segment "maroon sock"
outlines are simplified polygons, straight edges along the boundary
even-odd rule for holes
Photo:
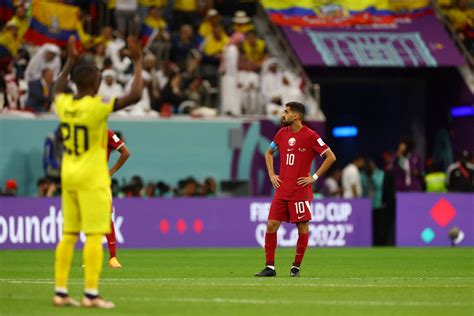
[[[300,233],[298,239],[297,243],[296,250],[295,260],[293,264],[296,267],[300,267],[308,244],[308,240],[309,234],[307,233]]]
[[[277,233],[269,233],[267,232],[265,236],[265,245],[266,265],[269,266],[274,266],[275,256],[275,252],[277,244]]]
[[[111,224],[111,232],[108,234],[106,234],[106,237],[110,255],[110,258],[115,257],[116,257],[116,239],[114,227],[114,223],[112,221]]]

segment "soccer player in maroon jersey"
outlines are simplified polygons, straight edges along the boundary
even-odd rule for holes
[[[110,176],[111,176],[122,167],[129,157],[130,153],[124,142],[119,138],[115,132],[108,130],[107,160],[110,158],[110,154],[114,149],[120,153],[120,157],[110,170]],[[108,234],[106,234],[106,237],[110,255],[109,260],[109,266],[112,268],[122,268],[122,266],[118,260],[116,254],[116,239],[114,225],[113,221],[111,221],[111,232]]]
[[[303,125],[305,110],[304,105],[298,102],[290,102],[286,104],[282,120],[285,126],[278,131],[265,154],[265,158],[268,172],[272,184],[276,190],[270,209],[265,238],[265,245],[266,267],[254,276],[263,277],[271,277],[276,276],[275,265],[275,252],[277,244],[277,231],[282,221],[295,223],[298,229],[298,238],[295,259],[290,271],[290,277],[300,277],[300,268],[308,242],[309,222],[312,218],[310,210],[310,204],[312,200],[312,184],[327,171],[336,160],[335,155],[316,132]],[[314,175],[310,175],[311,164],[316,154],[323,156],[324,161]],[[275,174],[273,164],[273,155],[276,151],[280,151],[280,175]]]

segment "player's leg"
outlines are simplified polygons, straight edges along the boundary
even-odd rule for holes
[[[297,240],[295,259],[291,268],[290,272],[290,276],[295,277],[300,277],[300,267],[303,260],[306,249],[308,244],[309,234],[309,222],[312,218],[311,213],[311,208],[310,201],[291,201],[288,205],[290,212],[291,222],[296,223],[298,230],[298,242]]]
[[[84,295],[81,304],[85,307],[111,308],[115,307],[113,303],[102,299],[99,295],[99,282],[103,259],[103,251],[102,242],[104,234],[110,233],[110,217],[111,207],[108,189],[103,189],[92,191],[81,191],[79,194],[79,201],[81,210],[82,222],[82,230],[86,235],[86,242],[83,249],[84,273],[85,282]]]
[[[309,234],[309,222],[305,222],[301,222],[297,223],[298,231],[298,242],[297,240],[295,259],[292,267],[290,271],[290,276],[295,277],[300,277],[300,267],[303,260],[306,249],[308,244]]]
[[[57,244],[55,255],[55,293],[53,299],[53,304],[56,306],[79,306],[79,303],[70,297],[68,291],[68,281],[71,263],[73,258],[75,244],[78,238],[78,233],[80,230],[80,225],[79,208],[77,198],[77,193],[72,191],[64,190],[62,196],[62,206],[64,227],[61,241]]]
[[[279,228],[282,221],[289,221],[289,217],[287,205],[285,201],[278,199],[274,199],[270,208],[269,216],[267,224],[267,228],[265,236],[265,247],[266,267],[261,271],[254,276],[276,276],[275,265],[275,255],[277,244],[277,232]]]
[[[116,251],[116,237],[115,233],[114,224],[112,220],[111,223],[111,232],[107,234],[106,235],[107,242],[109,251],[109,266],[112,268],[122,268],[122,266],[118,260],[117,258]]]

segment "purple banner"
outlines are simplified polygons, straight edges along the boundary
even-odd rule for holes
[[[350,66],[373,67],[425,67],[448,66],[460,66],[466,63],[464,59],[443,27],[434,15],[429,15],[418,18],[410,23],[400,24],[393,28],[378,29],[370,28],[307,28],[281,27],[284,33],[300,60],[304,66]]]
[[[397,228],[396,230],[397,246],[451,246],[451,241],[448,235],[449,231],[456,227],[460,230],[456,241],[459,246],[474,246],[474,194],[437,194],[415,193],[397,193]]]
[[[263,246],[267,219],[271,200],[267,199],[135,199],[131,198],[114,200],[114,220],[118,244],[123,248],[164,248],[187,247],[252,247]],[[30,249],[53,248],[61,236],[62,219],[60,199],[14,198],[0,198],[0,249]],[[310,232],[309,245],[315,247],[370,246],[372,241],[371,216],[371,207],[369,199],[339,200],[314,200],[312,207],[313,220],[310,224]],[[278,245],[285,247],[294,246],[299,236],[295,225],[283,224],[278,233]]]

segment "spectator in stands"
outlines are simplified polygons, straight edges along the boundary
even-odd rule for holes
[[[5,182],[4,189],[2,193],[3,196],[16,196],[17,194],[18,189],[17,182],[15,179],[7,179]]]
[[[138,0],[116,0],[115,10],[115,14],[116,24],[118,31],[123,35],[132,34],[136,34],[138,30],[137,22]]]
[[[19,35],[19,28],[16,22],[13,20],[7,23],[0,34],[0,73],[5,73],[9,65],[13,60],[16,56],[21,45],[22,39]]]
[[[215,197],[217,194],[217,187],[215,179],[212,177],[207,177],[204,182],[203,191],[203,196],[210,197]]]
[[[31,81],[36,80],[41,78],[43,69],[48,68],[52,70],[54,79],[58,76],[61,66],[60,54],[61,54],[59,47],[53,44],[44,44],[36,53],[31,59],[25,71],[24,78],[27,83]]]
[[[23,79],[26,68],[29,62],[30,58],[28,51],[24,48],[20,48],[16,57],[14,60],[14,66],[16,75],[18,79]]]
[[[284,71],[280,68],[280,64],[276,58],[268,58],[262,66],[261,75],[261,84],[262,82],[261,92],[262,104],[264,105],[266,113],[269,116],[279,117],[284,109],[283,105],[290,101],[305,102],[305,96],[300,88],[302,80],[299,77],[288,71]]]
[[[278,60],[275,58],[269,58],[263,63],[261,73],[261,94],[262,102],[268,115],[279,115],[282,109],[282,103],[281,94],[282,90],[283,74],[280,68]]]
[[[49,186],[49,182],[46,178],[42,178],[37,181],[37,197],[47,197],[47,194]]]
[[[395,187],[396,191],[422,191],[422,162],[420,157],[414,152],[415,144],[411,138],[406,138],[400,142],[393,165],[393,172],[395,183]]]
[[[61,131],[58,127],[54,132],[48,134],[44,144],[43,163],[43,167],[46,178],[53,181],[53,182],[60,183],[60,174],[61,170],[62,158],[64,150],[64,146],[62,140]]]
[[[37,181],[37,196],[40,197],[51,197],[56,196],[60,193],[58,191],[58,187],[57,183],[51,181],[46,178],[42,178]]]
[[[141,21],[143,21],[148,13],[150,8],[153,7],[157,7],[161,10],[165,8],[167,4],[168,0],[140,0],[138,1],[139,5],[139,17]]]
[[[28,97],[26,103],[27,110],[28,109],[38,113],[43,112],[48,112],[50,108],[52,100],[52,95],[51,91],[54,78],[53,70],[48,68],[44,68],[40,79],[31,81],[28,84]]]
[[[122,86],[116,82],[116,74],[114,70],[108,69],[102,72],[102,78],[100,86],[98,92],[98,94],[104,97],[111,98],[118,98],[124,95],[124,90]]]
[[[107,56],[109,56],[112,62],[112,68],[118,72],[118,80],[121,82],[127,82],[133,77],[130,75],[126,75],[129,73],[132,66],[132,62],[129,56],[129,51],[125,46],[125,42],[121,39],[117,39],[114,41],[109,43],[107,50]]]
[[[96,37],[94,41],[95,45],[103,44],[106,50],[108,44],[112,41],[114,40],[113,33],[113,28],[110,26],[103,26],[101,30],[100,35]]]
[[[424,181],[426,189],[426,192],[431,192],[440,193],[447,192],[447,186],[446,188],[447,179],[446,174],[443,169],[440,165],[434,163],[432,159],[428,159],[426,163],[426,173],[424,177]]]
[[[337,198],[342,196],[342,189],[340,185],[341,180],[342,172],[340,168],[335,168],[333,169],[332,169],[328,176],[325,180],[323,185],[322,192],[325,197],[335,197]]]
[[[161,197],[167,197],[171,195],[172,193],[172,189],[169,185],[161,181],[156,184],[157,191],[158,189],[158,196]]]
[[[122,113],[127,113],[131,115],[150,115],[154,116],[158,114],[152,111],[152,105],[158,102],[160,95],[158,84],[156,80],[155,68],[156,62],[155,56],[151,54],[148,54],[143,57],[143,69],[142,73],[145,89],[143,89],[141,98],[139,102],[132,106],[127,109],[120,111]],[[131,87],[132,89],[133,78],[131,78],[125,87],[125,91],[130,91]]]
[[[184,182],[184,184],[182,190],[182,196],[185,197],[192,197],[199,196],[199,185],[197,181],[192,177],[188,177]]]
[[[242,115],[241,94],[238,86],[239,64],[243,39],[245,38],[243,33],[234,33],[228,43],[223,52],[222,60],[220,68],[222,73],[220,86],[221,90],[221,100],[222,114],[231,115]]]
[[[106,45],[102,43],[100,43],[96,45],[94,49],[94,55],[93,57],[96,67],[101,70],[104,68],[104,62],[106,58]]]
[[[195,77],[190,79],[185,90],[185,96],[188,101],[192,102],[191,108],[195,108],[205,106],[207,106],[208,98],[208,94],[206,89],[203,83],[203,79],[199,77]]]
[[[474,192],[474,155],[465,149],[457,161],[448,167],[447,172],[447,187],[450,192]]]
[[[190,75],[194,75],[199,65],[200,59],[200,55],[198,51],[198,43],[194,35],[194,32],[191,25],[185,24],[180,27],[179,35],[175,35],[172,39],[172,42],[170,56],[170,60],[177,64],[179,68],[185,71]]]
[[[243,44],[243,51],[246,58],[251,64],[252,62],[253,69],[257,71],[261,68],[262,64],[266,57],[266,45],[264,40],[258,38],[255,30],[251,30],[246,33],[245,40]]]
[[[161,12],[159,7],[154,6],[149,8],[149,12],[145,19],[144,23],[149,27],[153,29],[153,32],[147,44],[150,50],[158,59],[158,64],[161,64],[163,60],[167,60],[169,55],[170,45],[170,35],[168,31],[168,27],[167,23],[163,17],[162,18]]]
[[[213,27],[211,34],[206,37],[203,43],[203,58],[202,62],[206,64],[219,65],[222,54],[224,49],[229,42],[229,38],[222,27],[218,25],[218,26]]]
[[[5,91],[6,95],[5,102],[4,106],[9,108],[11,110],[19,109],[23,109],[24,104],[24,100],[22,98],[22,91],[21,91],[19,79],[13,67],[13,62],[11,62],[7,68],[7,72],[4,76]]]
[[[146,197],[150,198],[155,196],[156,186],[153,182],[149,182],[146,187],[145,190],[145,197]]]
[[[236,32],[245,33],[254,29],[254,27],[251,21],[250,17],[248,17],[245,11],[240,10],[235,12],[233,19],[232,17],[233,27],[233,32]]]
[[[219,13],[216,9],[209,9],[204,20],[201,24],[198,33],[203,39],[212,34],[212,29],[216,27],[221,25],[221,17]]]
[[[172,29],[175,30],[179,29],[180,26],[184,24],[189,24],[193,26],[193,28],[197,28],[198,18],[198,0],[174,0],[173,15],[173,22]]]
[[[241,67],[238,74],[238,86],[240,93],[241,106],[243,114],[252,115],[263,114],[263,110],[261,106],[259,95],[260,87],[260,77],[253,69],[253,65],[245,58],[243,58],[240,63]]]
[[[362,186],[361,182],[360,169],[364,168],[365,162],[364,158],[361,154],[357,154],[354,158],[351,163],[346,166],[342,171],[342,178],[343,198],[356,198],[362,196]]]
[[[123,187],[123,189],[125,196],[130,197],[139,197],[143,196],[143,192],[142,192],[144,185],[143,179],[140,176],[136,175],[131,178],[131,179],[130,183]]]
[[[161,97],[159,101],[157,110],[161,111],[164,105],[171,106],[173,113],[178,113],[179,106],[182,102],[186,101],[186,97],[182,87],[182,78],[181,73],[177,72],[172,74],[167,84],[161,93]]]
[[[26,14],[26,9],[24,4],[22,4],[17,6],[15,10],[15,14],[12,18],[7,24],[11,22],[14,22],[18,28],[18,36],[19,38],[23,38],[23,36],[27,30],[29,25],[29,20]]]
[[[361,180],[364,179],[362,186],[363,186],[364,195],[370,198],[372,202],[372,211],[373,233],[373,241],[374,245],[383,245],[385,230],[386,212],[383,203],[383,189],[385,173],[377,167],[376,163],[372,160],[369,160],[366,165],[365,171],[361,173]]]

